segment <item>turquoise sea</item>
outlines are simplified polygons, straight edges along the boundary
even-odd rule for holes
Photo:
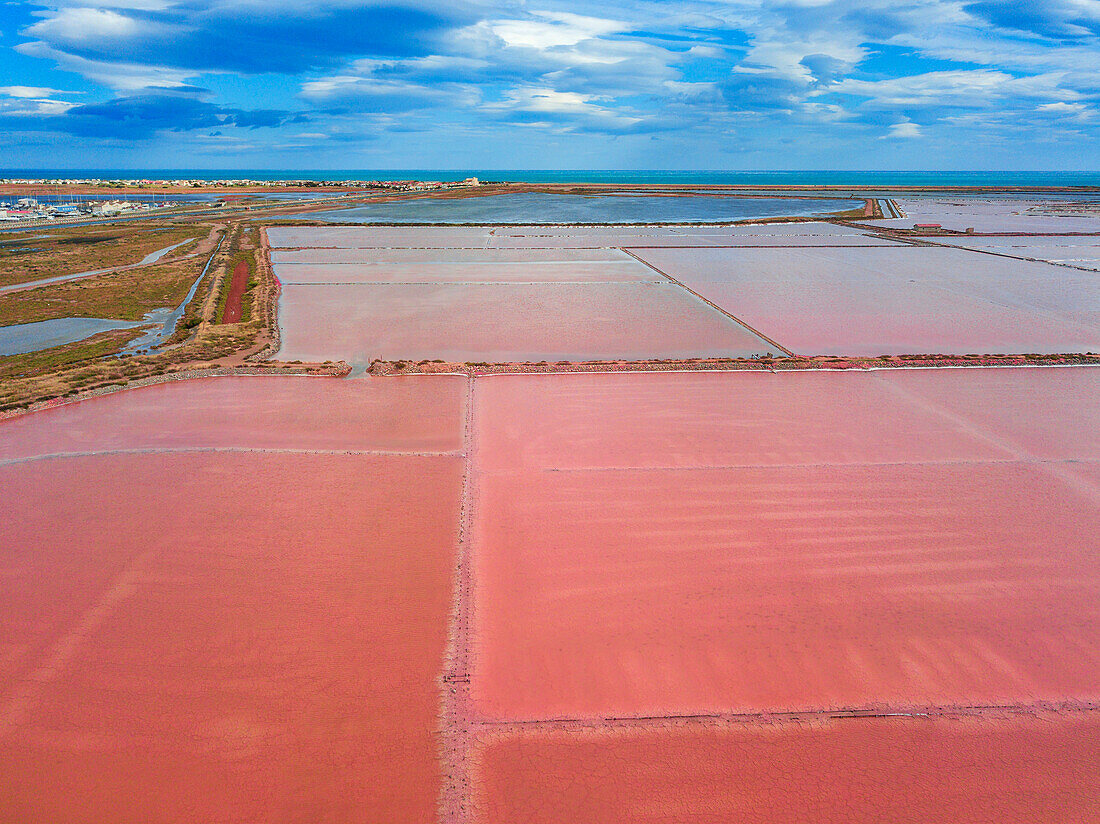
[[[467,169],[454,170],[406,169],[370,170],[356,169],[314,170],[224,169],[20,169],[0,171],[0,178],[61,178],[65,177],[111,179],[147,178],[172,180],[245,178],[257,180],[290,180],[305,179],[323,181],[358,180],[428,180],[453,181],[473,176],[485,181],[558,183],[721,185],[732,186],[769,185],[773,186],[816,185],[888,187],[895,186],[989,186],[1022,188],[1080,186],[1100,187],[1100,172],[878,171],[650,171],[628,170],[501,170]]]

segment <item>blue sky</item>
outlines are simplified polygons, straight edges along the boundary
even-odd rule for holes
[[[330,0],[144,0],[0,2],[0,168],[503,168],[1099,170],[1100,155],[1100,0],[910,0],[847,0],[606,2],[458,2]]]

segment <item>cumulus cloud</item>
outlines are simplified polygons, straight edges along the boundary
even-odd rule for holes
[[[532,19],[495,20],[480,24],[502,41],[506,47],[546,50],[572,46],[599,36],[626,30],[630,26],[621,22],[561,12],[534,12]]]
[[[42,116],[49,117],[63,114],[75,106],[75,103],[47,98],[33,98],[17,97],[15,98],[0,98],[0,115],[26,119]]]
[[[1097,120],[1097,110],[1091,106],[1078,102],[1074,103],[1056,102],[1039,105],[1035,110],[1042,116],[1058,121],[1076,124],[1087,124]]]

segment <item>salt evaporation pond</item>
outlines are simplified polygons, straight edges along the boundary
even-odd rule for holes
[[[0,421],[0,457],[0,488],[4,500],[26,502],[0,517],[0,684],[4,684],[0,749],[0,821],[83,822],[266,821],[308,810],[312,822],[355,821],[367,809],[377,821],[432,821],[441,782],[438,748],[440,671],[445,661],[463,473],[461,456],[464,381],[449,378],[358,381],[263,376],[216,378],[132,390]]]
[[[851,209],[863,202],[846,198],[798,198],[703,196],[589,196],[535,193],[516,193],[457,199],[429,198],[386,202],[313,214],[313,219],[340,223],[612,223],[693,222],[735,221],[747,219],[786,216],[818,215]]]

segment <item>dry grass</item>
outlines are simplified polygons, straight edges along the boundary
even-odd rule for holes
[[[68,317],[92,317],[131,320],[140,320],[147,312],[160,308],[178,306],[206,262],[199,256],[176,263],[158,264],[117,273],[101,275],[7,294],[0,297],[0,326]]]
[[[0,235],[0,287],[64,275],[134,264],[150,253],[190,238],[203,238],[210,229],[206,226],[196,225],[184,226],[157,222],[153,224],[143,223],[141,227],[101,226],[62,228],[43,226],[25,232]],[[191,244],[173,252],[173,256],[187,253],[197,244]]]

